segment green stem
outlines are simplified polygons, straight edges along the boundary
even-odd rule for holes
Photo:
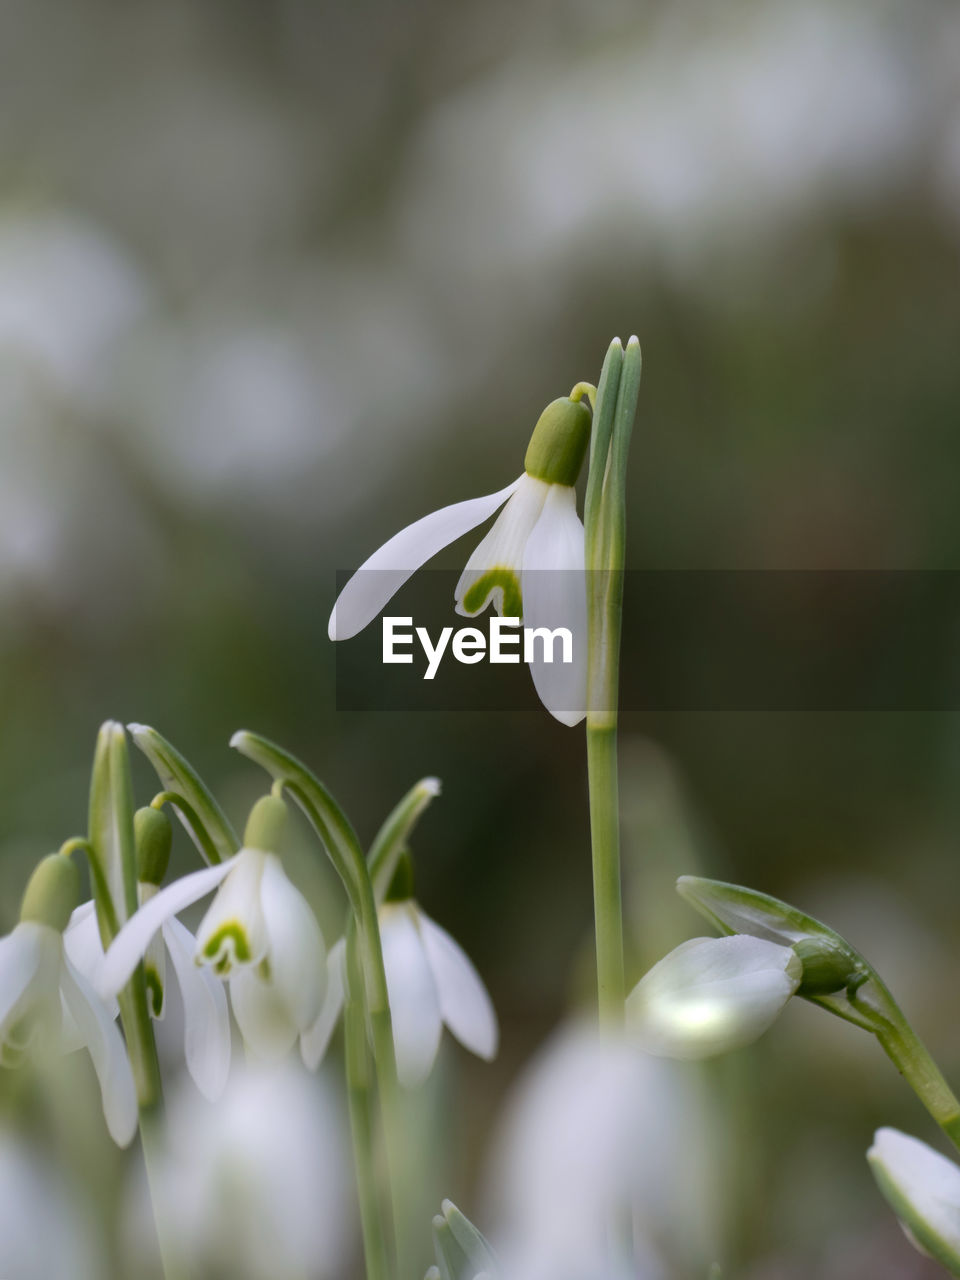
[[[621,892],[616,727],[595,729],[587,727],[587,751],[590,809],[599,1011],[602,1023],[619,1026],[623,1019],[625,991]]]
[[[887,1055],[910,1086],[929,1113],[956,1147],[960,1150],[960,1104],[928,1050],[908,1021],[886,986],[879,979],[875,980],[884,1014],[880,1025],[874,1028],[877,1039]]]
[[[389,1274],[389,1258],[386,1239],[383,1232],[374,1154],[374,1101],[372,1091],[371,1066],[366,1035],[363,1004],[354,993],[363,986],[356,951],[356,936],[354,931],[348,939],[347,952],[348,975],[344,1017],[345,1056],[349,1110],[365,1263],[367,1280],[386,1280]]]
[[[162,1182],[159,1176],[160,1150],[161,1145],[159,1124],[161,1113],[158,1108],[141,1106],[139,1117],[140,1133],[149,1190],[163,1273],[165,1280],[188,1280],[189,1272],[177,1248],[175,1228],[166,1211]]]

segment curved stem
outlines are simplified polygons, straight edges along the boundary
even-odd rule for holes
[[[166,804],[174,808],[181,820],[192,836],[205,861],[210,865],[217,865],[223,860],[215,842],[205,827],[195,808],[177,791],[165,790],[157,794],[153,799],[150,807],[159,810]]]

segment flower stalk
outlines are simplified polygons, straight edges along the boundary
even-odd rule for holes
[[[587,589],[588,658],[586,731],[592,853],[599,1010],[602,1023],[615,1026],[622,1022],[625,996],[621,886],[617,735],[626,515],[626,463],[636,410],[642,364],[638,339],[631,337],[625,351],[617,338],[608,349],[596,395],[585,506]]]

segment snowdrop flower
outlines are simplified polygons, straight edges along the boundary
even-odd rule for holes
[[[530,666],[539,697],[555,717],[567,725],[577,724],[586,715],[586,591],[583,525],[577,514],[575,486],[589,439],[592,418],[587,401],[562,398],[550,403],[539,419],[527,449],[523,475],[499,492],[443,507],[401,530],[370,556],[343,588],[331,614],[328,631],[331,640],[347,640],[366,627],[414,572],[445,547],[478,526],[502,507],[499,517],[469,559],[455,590],[457,612],[468,617],[481,613],[491,601],[501,617],[522,618],[527,628],[569,628],[572,636],[572,662],[545,662],[542,648]]]
[[[657,963],[641,980],[627,999],[628,1020],[639,1033],[643,1047],[650,1053],[675,1058],[700,1058],[726,1052],[755,1040],[773,1022],[802,982],[803,964],[792,948],[754,937],[739,935],[719,938],[697,938],[684,943]]]
[[[101,989],[108,994],[120,990],[147,951],[158,930],[179,912],[220,886],[198,929],[193,950],[194,962],[229,980],[233,1010],[247,1045],[262,1059],[282,1058],[302,1032],[314,1023],[322,1007],[326,976],[323,936],[308,903],[288,879],[274,852],[286,817],[286,806],[277,796],[261,797],[251,812],[241,850],[230,859],[185,876],[151,896],[121,930],[107,952],[101,974]],[[175,935],[185,944],[183,933]]]
[[[218,1106],[210,1107],[192,1088],[176,1087],[168,1093],[162,1146],[155,1166],[159,1200],[168,1207],[189,1274],[196,1276],[229,1276],[236,1280],[329,1280],[345,1276],[353,1243],[354,1210],[347,1170],[350,1158],[341,1100],[325,1078],[310,1075],[294,1058],[271,1066],[251,1061],[237,1063]],[[121,1216],[125,1248],[123,1275],[156,1275],[149,1191],[144,1179],[128,1184],[128,1198]]]
[[[471,961],[450,935],[425,914],[413,899],[385,903],[378,909],[385,972],[400,1081],[409,1089],[423,1082],[430,1073],[438,1051],[443,1023],[464,1047],[489,1062],[497,1053],[499,1034],[496,1016],[489,996]],[[344,1003],[345,943],[342,939],[330,951],[328,993],[319,1017],[301,1041],[304,1062],[314,1069],[322,1059]]]
[[[919,1140],[891,1128],[881,1128],[876,1133],[867,1157],[880,1189],[898,1217],[907,1234],[920,1249],[940,1262],[955,1276],[960,1276],[960,1167]]]
[[[162,1020],[166,1006],[166,970],[169,957],[181,994],[184,1023],[185,1059],[188,1071],[203,1095],[212,1101],[218,1098],[226,1085],[231,1055],[231,1035],[228,1006],[223,983],[207,968],[195,965],[193,959],[196,948],[196,938],[174,916],[164,920],[143,954],[149,1007],[152,1018]],[[172,834],[169,821],[163,813],[151,807],[138,810],[135,817],[140,906],[154,898],[167,869]],[[104,957],[94,903],[90,900],[74,910],[64,936],[64,944],[71,962],[96,986],[101,985]]]
[[[28,884],[17,927],[0,941],[0,1065],[17,1066],[29,1056],[58,1048],[65,1053],[84,1044],[90,1053],[99,1080],[106,1123],[113,1140],[124,1147],[133,1139],[137,1124],[137,1104],[133,1078],[122,1037],[113,1020],[115,1016],[68,957],[62,934],[78,896],[79,874],[69,858],[54,853],[39,863]]]

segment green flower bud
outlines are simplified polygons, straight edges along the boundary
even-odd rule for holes
[[[287,819],[287,806],[279,796],[267,795],[259,799],[251,810],[244,833],[244,847],[269,852],[276,851],[282,838]]]
[[[584,399],[575,401],[566,396],[552,401],[540,416],[527,448],[524,465],[526,473],[549,484],[572,486],[576,483],[589,442],[592,420],[589,402]]]
[[[864,971],[855,958],[830,939],[825,937],[807,937],[793,945],[793,950],[802,963],[803,972],[798,994],[804,996],[814,996],[831,994],[850,986],[856,979],[864,977]]]
[[[25,891],[20,913],[20,921],[47,925],[62,933],[79,901],[80,895],[80,875],[77,867],[69,857],[54,852],[41,860],[32,874]]]
[[[409,851],[405,850],[399,855],[394,873],[385,897],[385,902],[399,902],[408,900],[414,896],[414,872],[412,858]]]
[[[172,827],[168,817],[163,811],[150,807],[138,809],[134,816],[134,827],[137,858],[137,876],[140,883],[158,886],[163,882],[168,866],[172,842]]]

